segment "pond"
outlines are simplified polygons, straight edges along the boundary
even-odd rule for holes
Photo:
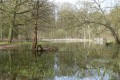
[[[0,53],[0,80],[120,80],[120,47],[118,46],[111,46],[99,45],[91,44],[90,46],[86,46],[89,44],[87,42],[85,47],[83,43],[45,43],[47,44],[43,44],[43,46],[56,47],[58,48],[58,51],[47,52],[41,53],[34,53],[30,51],[29,50],[31,46],[29,45],[21,45],[18,49],[14,50],[1,50]]]

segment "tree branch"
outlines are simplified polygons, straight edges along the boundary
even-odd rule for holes
[[[22,12],[16,13],[17,14],[22,14],[27,13],[33,10],[34,9],[29,9],[31,10],[26,10]]]
[[[1,11],[7,12],[11,13],[10,12],[4,9],[0,8]]]

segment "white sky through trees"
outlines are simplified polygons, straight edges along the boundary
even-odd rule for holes
[[[77,1],[89,1],[90,2],[95,0],[51,0],[49,1],[55,1],[56,3],[60,3],[58,2],[62,3],[67,2],[75,4]],[[103,4],[106,5],[111,5],[118,4],[119,3],[120,5],[120,0],[96,0],[97,1],[103,1]]]
[[[78,0],[57,0],[55,1],[62,2],[66,2],[73,3]]]
[[[103,8],[107,8],[105,7],[109,8],[114,7],[112,6],[116,5],[120,6],[120,0],[96,0],[97,2],[100,1],[102,9]],[[94,2],[94,0],[49,0],[54,2],[58,5],[59,5],[65,2],[66,2],[76,5],[78,1],[83,2],[83,1]],[[109,10],[109,9],[108,8],[108,10]]]
[[[63,3],[64,2],[74,3],[78,0],[49,0],[52,1],[59,2]]]

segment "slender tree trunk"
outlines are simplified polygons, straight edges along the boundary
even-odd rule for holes
[[[12,43],[13,37],[13,29],[15,26],[16,16],[16,12],[14,12],[13,17],[12,26],[10,27],[9,34],[9,43]]]
[[[9,41],[7,42],[12,43],[13,35],[13,30],[11,26],[10,25],[9,32]]]
[[[37,36],[38,24],[38,20],[39,12],[38,14],[39,10],[39,0],[38,0],[36,4],[36,9],[35,22],[34,33],[34,37],[32,47],[33,51],[35,49],[37,49]]]
[[[37,19],[36,21],[36,27],[33,29],[35,30],[34,33],[34,37],[33,42],[32,49],[37,49]]]
[[[3,24],[1,27],[1,41],[3,41]]]
[[[16,18],[17,14],[16,13],[17,7],[15,6],[13,14],[12,26],[10,26],[9,35],[9,43],[12,43],[13,39],[14,30],[13,29],[15,28]],[[16,0],[16,6],[18,3],[18,1]]]

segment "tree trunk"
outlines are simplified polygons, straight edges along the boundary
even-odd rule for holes
[[[1,27],[1,41],[3,41],[3,24]]]
[[[15,28],[16,18],[17,14],[16,13],[17,7],[14,8],[13,16],[12,25],[10,26],[9,35],[9,43],[12,43],[13,40],[13,36],[14,32],[13,34],[14,30],[13,29]],[[16,0],[16,6],[18,2],[17,0]]]
[[[16,12],[14,11],[13,17],[12,26],[10,27],[9,34],[9,43],[12,43],[13,37],[13,29],[15,26],[16,16]]]
[[[114,34],[113,35],[117,44],[120,44],[120,40],[117,34],[116,33]]]
[[[110,30],[117,44],[120,44],[120,40],[118,35],[112,27],[109,27]]]
[[[12,43],[13,35],[13,30],[11,26],[9,29],[9,41],[7,42]]]
[[[34,36],[32,48],[33,50],[37,49],[37,27],[35,27]]]
[[[37,36],[38,24],[38,20],[39,12],[38,14],[39,10],[39,0],[38,0],[36,4],[36,9],[35,22],[34,35],[34,37],[32,47],[33,50],[37,49]]]

